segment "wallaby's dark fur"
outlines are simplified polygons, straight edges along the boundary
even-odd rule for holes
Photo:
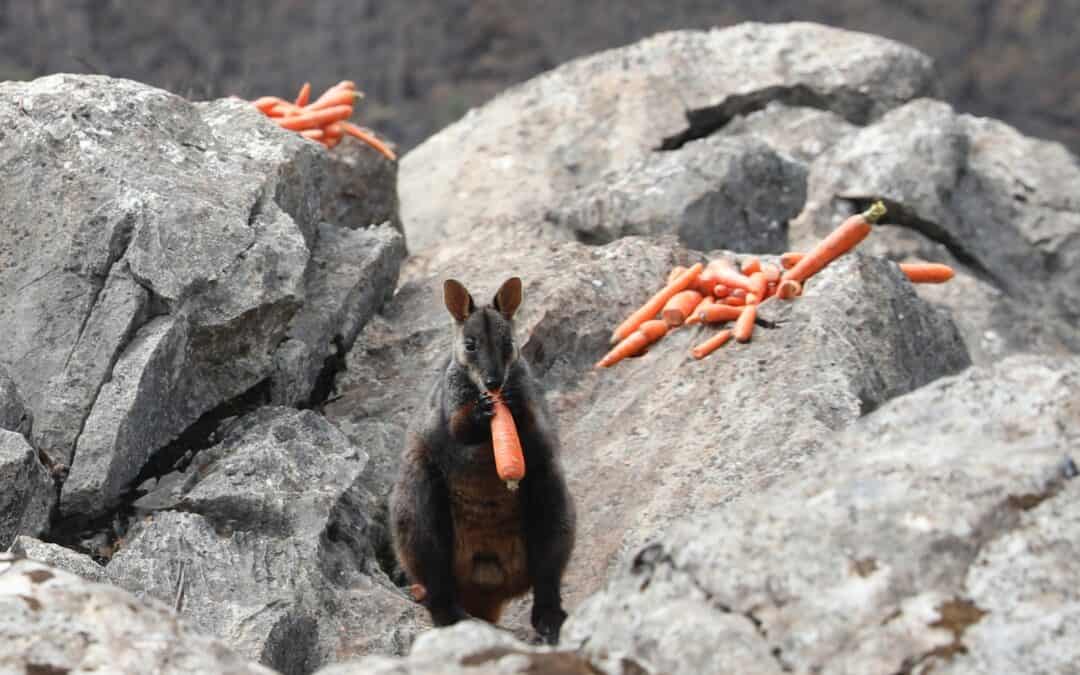
[[[513,339],[512,318],[522,299],[521,280],[515,277],[504,282],[491,305],[477,308],[466,288],[454,279],[444,282],[444,301],[455,323],[453,349],[437,379],[430,398],[431,414],[423,429],[410,433],[398,478],[391,495],[390,518],[395,554],[411,582],[425,589],[424,601],[436,625],[447,625],[471,616],[496,623],[506,602],[533,589],[532,624],[542,639],[555,643],[566,615],[561,605],[561,579],[573,547],[575,515],[558,459],[559,443],[543,395]],[[527,468],[518,490],[511,490],[497,476],[491,442],[492,399],[487,392],[500,389],[516,423]]]

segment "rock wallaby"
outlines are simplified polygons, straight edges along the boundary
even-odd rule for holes
[[[543,640],[555,644],[566,615],[561,605],[561,579],[573,549],[575,511],[560,468],[558,439],[541,390],[514,341],[512,319],[522,300],[522,281],[514,276],[503,283],[489,306],[477,307],[464,285],[452,279],[444,283],[444,302],[454,321],[453,349],[438,375],[429,400],[431,414],[424,427],[409,433],[399,475],[390,497],[390,519],[395,555],[437,625],[447,625],[472,616],[495,624],[508,600],[533,590],[532,625]],[[497,476],[491,442],[490,421],[495,409],[489,392],[500,391],[515,420],[525,459],[525,477],[514,491]]]

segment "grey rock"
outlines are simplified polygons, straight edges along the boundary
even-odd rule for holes
[[[271,383],[272,402],[287,405],[309,404],[313,394],[319,399],[318,387],[328,387],[332,382],[333,365],[344,358],[344,351],[351,347],[361,328],[392,294],[397,282],[399,268],[406,254],[404,236],[387,224],[366,229],[351,230],[321,222],[305,278],[306,302],[291,321],[286,341],[277,349],[274,376]],[[324,386],[320,376],[328,381]]]
[[[54,568],[74,574],[88,581],[99,583],[107,583],[108,579],[103,566],[96,563],[91,557],[56,544],[44,542],[29,536],[23,535],[16,537],[9,550],[13,553],[21,555]]]
[[[821,449],[832,432],[897,396],[971,363],[956,328],[946,314],[918,298],[911,286],[889,262],[859,255],[840,260],[816,277],[800,300],[761,313],[780,325],[774,329],[759,327],[751,344],[730,346],[699,363],[688,351],[714,329],[686,329],[673,332],[642,358],[628,360],[608,371],[594,372],[591,367],[607,349],[612,328],[660,287],[670,267],[700,258],[665,239],[623,238],[603,247],[545,240],[522,223],[477,228],[468,237],[414,260],[398,293],[358,339],[337,384],[343,396],[326,407],[327,416],[347,433],[397,432],[396,443],[387,445],[377,482],[392,479],[405,428],[426,414],[428,386],[448,352],[452,323],[442,303],[441,281],[449,276],[461,279],[479,301],[487,301],[505,275],[518,274],[524,281],[524,300],[516,320],[519,344],[543,383],[561,436],[567,477],[580,514],[576,551],[565,580],[566,605],[572,607],[596,590],[621,555],[685,519],[709,511],[794,472],[805,459]],[[507,613],[507,626],[528,637],[528,603],[517,603]]]
[[[425,141],[402,158],[399,177],[402,219],[411,250],[417,252],[461,235],[482,219],[538,219],[566,193],[597,183],[608,171],[622,172],[658,148],[673,148],[720,127],[736,115],[763,107],[770,101],[824,108],[854,123],[863,124],[904,102],[936,92],[930,58],[910,48],[882,38],[807,23],[771,24],[747,23],[720,30],[665,32],[628,46],[577,59],[510,89]]]
[[[814,160],[808,180],[808,201],[802,214],[790,224],[793,250],[807,246],[873,197],[883,197],[891,211],[862,249],[899,260],[924,259],[954,264],[961,277],[940,287],[919,287],[923,296],[953,308],[975,361],[988,363],[1012,351],[1080,352],[1080,300],[1074,290],[1080,285],[1080,203],[1075,186],[1080,185],[1080,164],[1062,145],[1025,137],[1001,122],[957,114],[945,103],[920,99],[892,111],[873,124],[844,138]]]
[[[52,509],[56,501],[56,491],[51,477],[39,460],[37,454],[21,434],[0,428],[0,549],[6,549],[19,534],[37,536],[48,529]]]
[[[788,106],[778,102],[770,102],[765,108],[734,118],[718,132],[725,135],[740,136],[746,135],[759,139],[774,149],[802,163],[808,164],[846,136],[859,128],[836,113],[816,108]]]
[[[382,656],[371,656],[360,660],[332,665],[317,671],[317,675],[524,675],[528,673],[542,673],[546,675],[591,675],[599,672],[594,666],[573,651],[527,645],[505,632],[478,621],[465,621],[448,628],[431,630],[418,637],[407,659],[398,659]],[[635,671],[605,670],[612,675],[629,675]]]
[[[545,218],[571,230],[578,239],[590,243],[606,243],[623,236],[674,233],[686,247],[702,250],[721,249],[782,253],[787,247],[787,221],[799,213],[805,200],[806,167],[779,156],[768,145],[752,138],[730,138],[717,134],[668,152],[651,154],[621,172],[612,172],[590,186],[567,193]]]
[[[583,603],[566,624],[563,637],[589,654],[624,654],[649,665],[644,672],[682,673],[765,672],[829,673],[910,672],[1068,672],[1080,657],[1076,618],[1080,597],[1075,582],[1078,573],[1075,442],[1080,432],[1080,359],[1043,356],[1019,356],[942,379],[889,402],[845,431],[824,439],[823,448],[794,474],[707,517],[686,521],[635,552],[604,590]],[[743,626],[746,659],[724,661],[730,653],[721,648],[689,658],[665,646],[699,628],[709,615],[726,615]],[[756,661],[763,652],[772,655],[771,662]]]
[[[150,672],[172,675],[215,673],[226,675],[272,675],[274,671],[243,660],[219,640],[195,633],[185,626],[167,606],[154,601],[138,600],[130,594],[109,585],[94,583],[60,569],[8,554],[0,554],[0,641],[5,647],[0,653],[0,673],[77,673],[104,672],[133,675]]]
[[[7,374],[4,368],[0,365],[0,428],[20,433],[26,437],[30,434],[33,421],[32,416],[25,406],[15,384]]]
[[[0,358],[36,420],[33,441],[56,468],[71,467],[71,483],[61,499],[61,514],[94,518],[109,510],[150,456],[201,418],[271,380],[289,402],[308,401],[327,357],[348,347],[351,336],[393,288],[401,243],[388,234],[352,230],[395,219],[394,166],[349,143],[332,153],[276,126],[246,102],[231,98],[198,104],[135,82],[96,76],[55,75],[28,82],[5,82],[0,87],[3,99],[21,101],[0,111],[0,125],[7,133],[0,158],[15,176],[0,187],[0,202],[13,214],[0,225],[0,323],[13,328],[0,334]],[[337,203],[366,177],[375,182],[350,203]]]
[[[390,583],[380,569],[373,541],[382,536],[371,517],[375,502],[364,486],[365,453],[316,413],[283,408],[262,408],[233,422],[220,444],[201,453],[188,478],[173,489],[180,493],[174,509],[155,512],[136,524],[106,568],[111,581],[141,596],[151,596],[171,604],[182,586],[183,617],[200,631],[219,636],[245,656],[287,673],[306,673],[329,660],[373,652],[396,653],[406,648],[416,630],[417,606]]]
[[[397,189],[398,163],[389,160],[368,145],[347,135],[329,154],[326,167],[327,185],[323,187],[323,203],[322,220],[343,227],[355,229],[371,227],[386,223],[399,232],[403,232],[399,214],[399,205]]]

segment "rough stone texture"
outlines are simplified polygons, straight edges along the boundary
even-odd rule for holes
[[[218,640],[197,634],[184,627],[168,607],[154,601],[141,601],[116,587],[89,582],[80,577],[38,562],[0,553],[0,645],[0,673],[76,673],[105,672],[130,675],[152,672],[172,675],[214,673],[225,675],[273,675],[273,671],[243,660]]]
[[[372,656],[356,661],[337,664],[319,670],[316,675],[523,675],[541,673],[545,675],[595,675],[599,672],[585,660],[571,651],[527,645],[505,632],[478,621],[465,621],[448,628],[432,630],[418,637],[407,659]],[[623,675],[617,671],[610,671],[612,675]]]
[[[32,416],[26,408],[20,395],[15,385],[2,366],[0,366],[0,428],[20,433],[26,437],[30,434],[32,426]]]
[[[10,551],[15,554],[20,554],[26,557],[54,568],[74,574],[88,581],[107,584],[108,580],[104,567],[96,563],[87,555],[81,554],[59,545],[44,542],[29,536],[17,536],[11,546]]]
[[[859,128],[832,111],[806,107],[795,107],[771,101],[764,109],[735,117],[717,133],[736,136],[747,135],[766,142],[770,147],[807,165],[815,158],[847,135],[855,132]]]
[[[56,492],[53,481],[24,436],[16,432],[0,429],[0,549],[6,549],[18,534],[38,536],[48,528],[51,510],[56,503]]]
[[[843,138],[814,161],[809,172],[807,207],[791,225],[792,247],[805,247],[874,196],[885,198],[892,209],[883,222],[903,227],[879,228],[862,249],[901,260],[919,258],[954,263],[961,271],[961,278],[937,288],[922,287],[925,297],[953,308],[976,362],[989,362],[1013,351],[1080,352],[1080,224],[1080,164],[1063,146],[1022,136],[1013,129],[997,121],[956,114],[947,104],[921,99],[892,111],[875,123]]]
[[[340,199],[355,190],[354,165],[383,189],[394,174],[350,143],[334,154],[275,125],[243,101],[228,99],[200,104],[130,81],[91,76],[56,75],[32,81],[0,84],[0,98],[16,103],[0,107],[3,138],[0,163],[12,177],[0,186],[0,204],[11,207],[0,228],[0,323],[12,328],[0,333],[0,357],[35,418],[33,443],[55,464],[71,466],[71,478],[60,499],[63,516],[96,517],[109,509],[152,454],[205,414],[275,377],[284,402],[307,401],[333,348],[340,351],[395,284],[403,246],[390,229],[374,235],[349,230],[389,220],[397,198],[390,194],[365,204]],[[323,224],[332,215],[348,222]]]
[[[287,405],[308,404],[325,397],[337,362],[344,358],[344,350],[351,346],[363,325],[392,294],[397,282],[398,270],[406,254],[403,236],[388,225],[358,230],[344,229],[328,223],[321,223],[306,275],[306,302],[291,323],[286,340],[277,350],[276,372],[272,381],[271,397],[274,402]]]
[[[378,151],[365,143],[348,136],[329,153],[326,168],[330,188],[326,191],[323,202],[322,220],[336,225],[353,228],[366,228],[386,223],[399,232],[403,231],[399,214],[399,203],[397,189],[397,162],[387,162]]]
[[[546,219],[572,231],[578,239],[588,243],[606,243],[623,236],[674,233],[685,246],[699,250],[726,249],[780,253],[787,249],[787,221],[798,214],[805,200],[806,167],[779,156],[768,145],[751,138],[730,139],[717,134],[667,152],[650,154],[621,172],[615,170],[585,188],[569,192],[545,215]]]
[[[606,372],[591,371],[591,366],[605,352],[612,328],[658,288],[670,267],[698,256],[665,242],[628,237],[603,247],[539,240],[525,223],[514,227],[478,228],[469,238],[414,260],[405,284],[359,339],[337,384],[344,396],[326,407],[329,418],[347,432],[372,431],[366,420],[396,427],[398,443],[388,446],[376,482],[389,484],[408,422],[422,418],[429,384],[446,353],[451,336],[450,319],[442,303],[441,284],[446,276],[461,279],[479,301],[486,302],[506,274],[518,274],[524,279],[524,300],[516,321],[520,347],[544,383],[562,437],[567,475],[580,515],[577,549],[565,583],[570,608],[599,587],[619,555],[690,515],[705,512],[794,471],[803,460],[821,448],[829,434],[891,398],[970,364],[961,340],[949,318],[919,299],[894,267],[885,261],[856,256],[836,263],[812,282],[801,299],[764,314],[781,325],[776,329],[759,328],[753,343],[729,347],[703,362],[694,361],[688,353],[710,330],[686,329],[670,334],[644,358],[629,360]],[[527,603],[520,604],[507,623],[529,637]],[[500,274],[492,275],[490,260],[500,260]]]
[[[590,654],[624,654],[641,662],[648,673],[754,672],[837,673],[966,672],[1066,673],[1080,660],[1077,614],[1080,610],[1077,494],[1076,440],[1080,435],[1080,358],[1014,356],[992,367],[970,369],[890,402],[843,433],[825,439],[822,449],[795,474],[706,518],[685,522],[638,551],[606,588],[583,604],[564,627],[564,638]],[[669,646],[711,625],[701,643],[712,645],[724,629],[712,621],[720,616],[738,626],[747,650],[703,649],[691,657]]]
[[[179,587],[184,587],[182,616],[199,631],[221,637],[243,655],[288,673],[307,673],[328,660],[374,652],[397,653],[405,648],[418,628],[414,618],[418,608],[390,583],[378,567],[373,541],[383,536],[370,518],[375,502],[364,486],[365,453],[314,412],[265,407],[234,422],[219,445],[203,452],[181,487],[179,500],[137,524],[106,568],[110,580],[138,594],[173,603]]]
[[[803,23],[772,25],[749,23],[721,30],[663,33],[629,46],[573,61],[509,90],[432,137],[403,157],[399,175],[402,219],[411,249],[418,252],[467,231],[481,218],[537,219],[565,194],[598,181],[608,172],[625,170],[659,147],[674,148],[718,128],[737,114],[756,109],[773,100],[828,109],[853,122],[864,123],[909,100],[935,92],[930,60],[915,50],[878,37]]]

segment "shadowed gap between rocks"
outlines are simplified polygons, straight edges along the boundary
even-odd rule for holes
[[[1012,296],[1010,285],[1005,279],[990,270],[958,240],[937,223],[922,218],[911,209],[904,205],[886,198],[875,196],[844,196],[840,198],[851,203],[856,212],[866,211],[874,201],[882,201],[888,210],[884,221],[880,225],[894,225],[910,229],[943,246],[961,263],[970,269],[976,276],[1002,291],[1005,295]]]
[[[836,113],[852,124],[863,126],[872,120],[871,111],[874,101],[865,95],[854,91],[826,95],[818,92],[805,85],[797,85],[768,87],[745,94],[729,96],[719,105],[685,111],[688,127],[680,133],[663,139],[657,151],[669,151],[679,149],[689,142],[706,137],[722,129],[737,116],[744,116],[763,109],[770,103],[775,102],[794,107],[807,107]],[[852,108],[836,104],[838,100],[854,100],[860,104]]]
[[[148,480],[158,478],[177,471],[185,471],[200,452],[215,445],[219,439],[218,431],[226,420],[242,416],[270,402],[270,379],[260,382],[240,395],[207,412],[169,444],[155,451],[126,491],[109,512],[94,518],[75,516],[54,521],[45,540],[86,554],[101,564],[108,562],[119,540],[126,534],[130,521],[138,514],[133,503],[146,493],[138,488]]]

